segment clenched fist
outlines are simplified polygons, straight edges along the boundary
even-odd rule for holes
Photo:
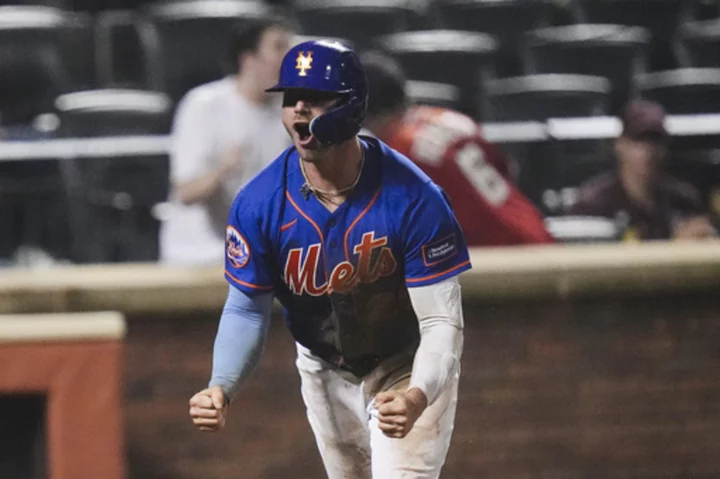
[[[201,391],[195,394],[189,401],[190,408],[189,412],[194,424],[202,431],[216,432],[223,428],[226,422],[227,410],[227,404],[225,400],[225,395],[220,387],[216,386]]]
[[[378,426],[386,436],[394,438],[403,438],[409,433],[415,423],[427,406],[427,399],[424,393],[415,387],[407,391],[400,391],[392,390],[378,393],[375,398],[375,406],[378,412]]]

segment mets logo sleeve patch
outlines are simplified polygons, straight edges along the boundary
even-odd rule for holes
[[[238,269],[243,267],[248,263],[250,256],[250,249],[248,243],[240,232],[233,226],[228,225],[226,229],[226,252],[227,260],[232,267]]]
[[[443,192],[434,183],[426,183],[419,198],[411,204],[405,216],[401,231],[404,232],[405,254],[405,279],[408,287],[432,284],[456,275],[471,268],[469,254],[461,228]]]
[[[228,224],[226,230],[225,253],[225,277],[233,285],[247,294],[255,294],[273,291],[273,284],[269,275],[271,270],[269,266],[270,262],[268,243],[252,206],[246,203],[242,192],[235,200],[229,214]]]

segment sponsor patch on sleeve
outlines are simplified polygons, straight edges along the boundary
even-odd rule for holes
[[[226,255],[229,262],[234,268],[241,268],[245,266],[249,260],[250,256],[250,249],[248,243],[238,230],[231,226],[228,226],[226,230]]]
[[[425,266],[432,266],[447,260],[458,254],[458,248],[456,242],[456,237],[454,233],[451,235],[427,244],[422,247],[422,253]]]

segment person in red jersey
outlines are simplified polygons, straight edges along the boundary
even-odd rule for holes
[[[446,192],[465,235],[468,246],[497,246],[550,243],[555,242],[546,229],[543,218],[535,207],[512,182],[511,163],[506,154],[483,138],[480,126],[468,116],[446,108],[410,104],[407,96],[404,72],[392,58],[377,52],[367,52],[362,57],[369,85],[368,115],[365,124],[366,130],[409,158]]]

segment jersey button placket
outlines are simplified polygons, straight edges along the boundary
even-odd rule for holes
[[[333,230],[336,225],[336,219],[332,218],[328,220],[327,225],[328,237],[329,241],[328,244],[331,249],[337,249],[338,245],[338,242],[333,231]]]

